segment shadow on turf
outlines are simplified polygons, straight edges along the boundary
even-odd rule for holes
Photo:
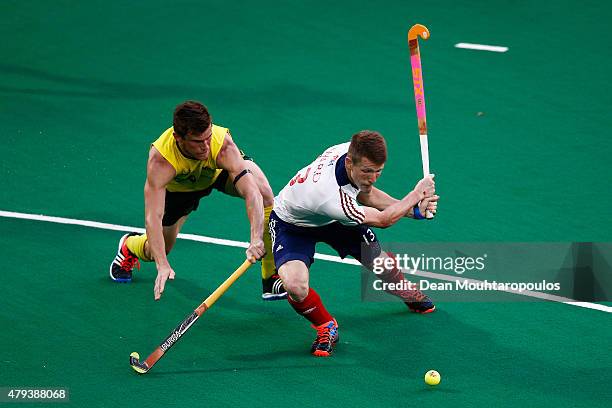
[[[160,377],[172,375],[179,375],[183,374],[190,375],[201,373],[204,374],[230,372],[253,371],[259,371],[272,370],[276,371],[283,370],[306,369],[321,369],[322,367],[318,361],[333,361],[330,359],[319,359],[309,356],[307,357],[313,361],[313,364],[291,365],[276,365],[252,367],[227,367],[219,368],[183,370],[161,371],[152,371],[146,374],[147,377]],[[329,365],[330,369],[336,370],[339,367],[351,367],[355,365],[351,364],[339,364],[335,362]],[[291,356],[295,357],[294,352]]]
[[[426,386],[416,391],[418,393],[426,395],[426,394],[431,393],[457,394],[461,394],[462,392],[460,390],[456,389],[448,388],[443,385],[440,385],[436,386]]]

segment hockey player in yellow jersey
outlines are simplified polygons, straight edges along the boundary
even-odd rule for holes
[[[197,101],[186,101],[175,108],[173,120],[173,126],[165,131],[151,146],[147,166],[147,177],[144,189],[146,234],[127,233],[120,239],[117,254],[109,268],[110,278],[118,282],[131,282],[133,268],[139,265],[139,260],[155,262],[157,270],[154,292],[155,301],[161,298],[167,279],[174,279],[175,273],[168,261],[167,255],[175,244],[178,233],[191,212],[197,210],[200,199],[208,195],[215,189],[228,195],[244,198],[250,226],[250,242],[245,254],[251,262],[262,261],[263,300],[286,299],[286,293],[274,267],[268,224],[274,196],[271,188],[262,170],[247,156],[240,151],[234,142],[228,129],[214,124],[206,107]]]

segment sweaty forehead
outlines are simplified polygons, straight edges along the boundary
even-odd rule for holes
[[[367,158],[363,157],[357,166],[358,167],[362,170],[371,170],[375,171],[382,170],[384,167],[384,163],[382,164],[377,164],[371,161]]]

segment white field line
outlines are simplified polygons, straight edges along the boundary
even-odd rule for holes
[[[500,53],[507,52],[509,48],[508,47],[500,46],[495,46],[479,44],[465,43],[459,43],[455,44],[455,48],[465,49],[478,50],[483,51],[498,52]]]
[[[13,212],[0,210],[0,217],[31,220],[81,226],[101,229],[119,231],[144,233],[145,229],[130,226],[126,226],[92,221],[58,217],[33,214]],[[583,302],[579,302],[569,298],[532,291],[525,291],[521,292],[510,290],[504,290],[507,292],[566,304],[605,312],[612,313],[612,307],[595,303]],[[237,241],[216,238],[192,234],[186,234],[180,233],[177,238],[188,240],[218,245],[234,247],[247,248],[249,243]],[[418,272],[408,274],[423,277],[453,282],[458,281],[467,281],[471,283],[482,283],[482,281],[457,277],[424,271],[416,271]],[[357,260],[351,259],[343,259],[337,256],[316,253],[315,258],[321,260],[358,266],[361,264]]]
[[[583,302],[579,302],[573,299],[555,295],[534,291],[525,290],[521,291],[509,289],[505,290],[500,289],[496,289],[497,291],[511,293],[541,299],[583,307],[602,311],[612,313],[612,307],[595,303]],[[415,273],[411,272],[403,272],[407,275],[414,275],[452,282],[465,282],[478,284],[483,282],[478,280],[459,277],[455,277],[447,275],[423,271],[418,271]]]

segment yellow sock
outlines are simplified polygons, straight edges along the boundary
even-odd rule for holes
[[[147,241],[147,237],[146,233],[141,235],[137,235],[128,237],[126,241],[127,248],[141,260],[147,262],[152,261],[146,257],[144,248]]]
[[[274,207],[270,206],[264,208],[264,229],[263,238],[266,254],[262,260],[261,267],[262,279],[266,279],[272,276],[275,272],[274,258],[273,257],[271,236],[269,230],[269,222],[270,214],[273,208]]]

